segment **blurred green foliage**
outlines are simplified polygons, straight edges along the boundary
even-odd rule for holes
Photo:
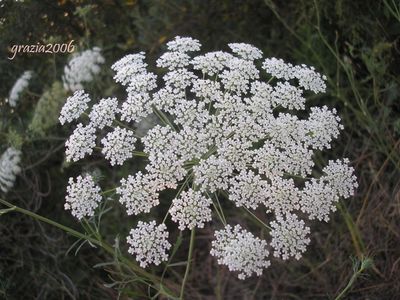
[[[38,101],[34,111],[31,123],[29,124],[29,128],[34,134],[44,136],[48,130],[57,125],[59,113],[67,97],[67,94],[63,87],[62,83],[56,80],[49,89],[45,91]]]

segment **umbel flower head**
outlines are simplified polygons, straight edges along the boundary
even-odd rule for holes
[[[212,217],[212,212],[210,207],[213,202],[208,198],[203,196],[201,192],[190,189],[187,191],[183,191],[180,196],[176,198],[172,201],[172,205],[169,211],[171,215],[171,219],[175,222],[179,223],[178,229],[183,230],[186,228],[191,229],[196,227],[203,228],[205,223],[211,221]]]
[[[264,58],[261,50],[249,44],[231,42],[229,52],[219,51],[196,55],[201,46],[199,41],[188,37],[178,37],[167,43],[167,50],[155,63],[163,70],[161,79],[147,70],[145,53],[129,54],[112,65],[115,81],[123,85],[127,95],[123,100],[102,100],[92,108],[88,124],[78,126],[67,143],[67,157],[72,160],[79,160],[99,147],[104,156],[113,164],[127,164],[136,155],[146,157],[147,164],[144,170],[122,178],[116,191],[129,216],[150,213],[160,202],[159,195],[163,190],[174,189],[176,194],[167,213],[181,230],[202,228],[215,216],[225,225],[223,229],[216,231],[211,253],[215,256],[220,264],[225,265],[242,279],[254,274],[259,275],[269,264],[269,252],[282,259],[301,257],[310,241],[309,222],[314,219],[328,221],[338,199],[352,196],[357,186],[354,170],[347,159],[331,161],[321,170],[314,165],[314,152],[329,149],[343,128],[335,108],[313,106],[306,100],[311,94],[326,92],[325,76],[320,74],[312,67],[287,63],[277,58]],[[153,223],[140,222],[129,238],[130,250],[143,267],[166,260],[170,245],[165,225]],[[223,212],[226,201],[233,201],[231,207],[242,207],[250,213],[254,210],[264,211],[270,236],[263,240],[240,226],[231,227]],[[78,95],[72,104],[67,102],[63,118],[69,122],[76,119],[88,108],[84,97]],[[134,129],[137,124],[155,115],[159,120],[158,124],[141,135]],[[103,138],[95,139],[100,126]],[[102,146],[95,147],[96,141],[101,141]],[[96,116],[107,115],[102,121]]]
[[[13,186],[15,182],[16,177],[21,171],[20,165],[21,157],[21,151],[10,146],[0,157],[0,189],[6,194]]]
[[[210,254],[217,257],[219,265],[220,264],[228,266],[230,271],[239,271],[238,278],[240,279],[244,279],[255,273],[259,276],[262,274],[262,270],[270,265],[268,258],[269,252],[267,249],[267,242],[256,237],[251,233],[241,228],[240,224],[232,228],[229,224],[224,229],[215,232],[215,239],[212,243],[212,247]]]
[[[67,122],[69,123],[79,118],[84,111],[89,107],[87,103],[90,102],[89,95],[82,90],[74,92],[73,96],[68,97],[66,102],[62,108],[59,118],[60,123],[63,125]],[[96,112],[96,108],[93,108],[93,111]],[[94,117],[91,118],[94,119]]]
[[[297,259],[300,259],[302,255],[306,250],[306,246],[310,243],[310,239],[307,237],[310,232],[310,228],[306,226],[303,220],[299,220],[297,216],[293,214],[287,213],[285,217],[278,215],[276,221],[271,222],[270,224],[272,228],[271,233],[272,239],[271,244],[274,249],[274,257],[280,257],[285,260],[293,256]]]
[[[32,77],[33,73],[32,71],[25,71],[18,79],[14,84],[10,92],[9,96],[6,100],[9,104],[12,107],[16,107],[17,104],[20,97],[24,90],[28,87],[29,81]]]
[[[92,176],[88,174],[84,176],[79,175],[76,179],[76,181],[71,177],[69,180],[69,185],[67,189],[67,193],[65,206],[64,206],[66,210],[71,210],[72,215],[77,218],[80,219],[84,217],[89,217],[94,215],[94,212],[102,198],[100,193],[101,191],[100,187],[96,185]]]
[[[127,241],[130,246],[128,252],[132,254],[136,255],[136,259],[140,264],[141,267],[145,268],[149,264],[153,263],[158,266],[162,261],[168,261],[168,256],[167,252],[171,246],[167,239],[169,235],[165,224],[156,225],[156,222],[154,221],[147,223],[139,221],[137,227],[130,231],[130,236],[128,236]]]

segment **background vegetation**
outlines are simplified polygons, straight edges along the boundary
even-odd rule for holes
[[[253,44],[263,50],[266,57],[275,56],[297,64],[309,64],[328,76],[328,93],[312,100],[314,104],[336,107],[346,128],[323,161],[336,156],[349,156],[356,170],[360,186],[354,199],[339,204],[339,209],[330,222],[316,224],[310,247],[302,260],[282,263],[276,260],[262,277],[241,282],[207,255],[212,229],[207,227],[197,235],[193,266],[186,290],[186,299],[332,299],[336,297],[348,299],[400,299],[400,107],[400,3],[395,0],[300,0],[275,1],[269,0],[169,1],[165,0],[39,1],[30,0],[18,1],[0,0],[0,153],[11,144],[23,149],[23,170],[13,190],[1,198],[80,231],[81,227],[63,207],[67,179],[81,172],[83,164],[65,165],[63,144],[69,131],[56,124],[54,116],[66,97],[60,84],[63,67],[69,58],[63,54],[21,54],[11,61],[6,59],[13,44],[28,44],[75,41],[79,51],[94,46],[100,46],[106,59],[104,70],[89,89],[94,98],[122,93],[112,81],[112,74],[108,67],[126,53],[146,51],[152,60],[162,51],[164,42],[178,35],[195,37],[202,42],[204,51],[225,49],[228,42],[244,42]],[[7,299],[118,299],[145,299],[148,291],[130,280],[129,270],[115,261],[115,257],[87,243],[74,245],[76,239],[53,227],[17,213],[0,215],[0,297]],[[15,80],[28,68],[36,73],[28,92],[15,111],[3,103]],[[123,239],[135,220],[114,209],[107,217],[109,226],[103,228],[102,237],[113,245],[116,231]],[[85,165],[90,171],[99,170],[106,179],[111,181],[127,170],[105,169],[98,156]],[[184,267],[177,265],[167,279],[178,284],[182,281]],[[185,260],[189,235],[182,235],[183,243],[176,255]],[[121,242],[121,252],[127,251]]]

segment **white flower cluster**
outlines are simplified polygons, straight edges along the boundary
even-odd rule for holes
[[[31,71],[25,71],[18,79],[14,84],[10,92],[9,96],[6,100],[9,104],[12,107],[16,107],[17,103],[22,92],[28,87],[29,81],[34,73]]]
[[[67,187],[67,191],[66,202],[64,206],[65,210],[71,210],[72,215],[80,220],[84,217],[89,217],[94,215],[94,212],[102,198],[100,193],[101,191],[100,187],[96,185],[91,175],[87,175],[83,177],[79,175],[76,179],[76,183],[73,178],[69,178],[69,186]]]
[[[180,189],[168,212],[181,230],[202,227],[211,220],[211,197],[224,195],[237,206],[248,210],[261,209],[271,216],[271,244],[259,239],[237,226],[233,229],[228,225],[217,234],[212,252],[221,263],[238,272],[241,279],[259,273],[269,265],[267,248],[272,246],[275,256],[285,259],[291,257],[300,258],[310,241],[308,237],[310,230],[298,216],[327,221],[340,197],[346,198],[354,194],[357,185],[354,170],[347,159],[332,161],[322,170],[317,170],[313,161],[314,151],[328,149],[343,128],[336,110],[325,107],[310,107],[305,100],[310,94],[325,92],[325,77],[306,65],[295,66],[275,58],[265,59],[259,69],[262,52],[254,46],[241,43],[228,44],[233,53],[218,51],[192,57],[200,48],[199,40],[178,37],[167,44],[168,51],[157,60],[157,66],[166,70],[161,82],[155,74],[148,72],[144,53],[130,54],[116,62],[111,68],[116,72],[114,79],[126,87],[127,95],[119,110],[116,101],[105,102],[95,107],[90,127],[100,126],[97,115],[112,116],[103,118],[105,126],[110,125],[118,112],[128,128],[131,122],[140,122],[153,115],[159,117],[159,124],[150,129],[140,139],[127,129],[117,128],[103,139],[103,152],[112,164],[121,164],[134,154],[135,144],[143,146],[148,163],[144,171],[128,176],[116,190],[129,215],[147,212],[159,203],[159,193],[166,189]],[[156,232],[155,223],[140,223],[129,242],[132,246],[131,251],[144,266],[166,260],[166,228],[160,224]],[[77,137],[69,145],[72,150],[71,158],[81,158],[93,148],[94,138],[81,138],[83,127],[79,127]],[[156,242],[155,233],[164,237]],[[214,205],[218,216],[222,218],[218,207]]]
[[[231,43],[227,45],[231,48],[231,49],[233,53],[237,54],[240,57],[244,59],[251,60],[261,59],[263,54],[261,50],[251,45],[244,43]]]
[[[347,165],[351,162],[347,159],[341,160],[329,161],[328,165],[322,170],[325,175],[320,178],[320,179],[328,184],[333,190],[336,194],[342,197],[347,198],[353,195],[358,185],[356,176],[354,174],[354,169]]]
[[[161,187],[158,181],[154,179],[151,175],[147,174],[143,175],[140,171],[133,176],[129,175],[127,179],[121,179],[121,186],[116,188],[116,193],[120,195],[120,203],[125,205],[127,210],[128,215],[136,214],[136,215],[142,212],[149,213],[151,208],[159,204],[158,193],[163,187]]]
[[[263,203],[269,196],[269,185],[267,181],[262,179],[260,175],[256,175],[252,170],[247,171],[243,170],[236,176],[232,178],[231,177],[229,190],[230,200],[234,202],[237,207],[243,206],[250,209],[256,209],[260,203]]]
[[[320,74],[315,71],[314,67],[309,67],[305,65],[300,65],[294,66],[289,63],[285,63],[282,59],[272,58],[267,58],[263,64],[263,68],[270,74],[275,77],[279,79],[284,78],[285,80],[296,79],[298,80],[300,86],[307,90],[313,91],[314,93],[325,92],[326,88],[325,79],[326,81],[326,76]]]
[[[65,89],[72,92],[83,89],[83,83],[91,82],[95,76],[101,71],[100,65],[104,63],[105,61],[104,57],[101,54],[101,49],[97,47],[92,48],[84,51],[80,53],[74,54],[73,58],[69,62],[64,68],[63,82]]]
[[[239,272],[238,277],[240,279],[244,279],[255,273],[259,276],[262,274],[263,269],[268,267],[270,263],[268,259],[269,253],[267,249],[267,242],[256,237],[251,233],[241,228],[240,224],[232,228],[229,224],[223,229],[215,232],[215,239],[212,243],[212,247],[210,254],[217,257],[218,264],[227,265],[230,271],[235,271]]]
[[[153,263],[158,266],[163,261],[168,261],[168,256],[167,251],[170,249],[171,245],[168,241],[169,234],[165,225],[163,224],[156,225],[155,220],[147,223],[139,221],[137,227],[130,231],[130,236],[128,236],[127,241],[130,245],[128,252],[131,254],[136,256],[136,260],[140,263],[140,266],[144,268]]]
[[[105,99],[101,99],[98,104],[95,104],[92,109],[89,116],[91,124],[98,129],[102,129],[107,126],[111,126],[115,118],[115,116],[119,111],[117,98],[107,98]]]
[[[297,216],[293,214],[288,213],[284,217],[280,215],[277,216],[276,221],[272,221],[270,224],[272,228],[270,233],[272,237],[271,245],[274,249],[274,257],[281,257],[284,261],[290,257],[295,257],[296,259],[300,259],[302,255],[306,250],[306,246],[310,243],[310,239],[307,237],[310,232],[310,228],[306,226],[303,220],[299,220]]]
[[[110,160],[110,164],[113,165],[117,164],[122,165],[126,159],[132,158],[135,147],[136,138],[134,136],[133,132],[124,128],[116,127],[113,131],[108,133],[105,138],[100,141],[103,145],[102,153],[103,153],[106,159]]]
[[[91,154],[96,144],[95,141],[96,137],[95,134],[95,130],[91,125],[83,126],[80,122],[77,126],[73,133],[66,142],[66,159],[68,162],[73,161],[77,161],[83,158],[87,154]]]
[[[189,37],[184,37],[177,36],[174,40],[170,41],[167,43],[167,47],[169,51],[186,53],[187,52],[199,51],[201,46],[201,45],[198,40],[193,39]]]
[[[21,151],[16,149],[10,146],[0,157],[0,189],[6,194],[13,186],[15,182],[16,176],[22,171],[19,165],[21,160]]]
[[[171,219],[175,222],[179,223],[179,229],[184,230],[185,228],[192,229],[196,227],[203,228],[205,223],[211,221],[212,217],[212,212],[210,208],[212,203],[211,199],[203,196],[200,192],[190,189],[187,191],[183,191],[178,198],[173,199],[171,207],[169,211],[171,215]]]
[[[214,192],[218,189],[225,190],[228,188],[229,181],[229,177],[233,171],[233,166],[227,159],[223,158],[219,158],[213,155],[204,160],[201,160],[199,164],[193,167],[193,171],[196,173],[195,179],[195,183],[199,185],[202,191],[207,191]]]
[[[90,122],[86,125],[79,123],[72,134],[66,142],[66,161],[77,161],[85,157],[86,154],[91,154],[96,145],[96,129],[103,129],[108,126],[114,130],[110,132],[101,140],[103,147],[102,152],[107,160],[109,160],[111,165],[122,165],[124,161],[132,157],[135,146],[136,139],[134,135],[133,131],[118,127],[113,127],[112,125],[117,115],[120,111],[117,98],[106,98],[101,100],[93,106],[88,116]],[[79,119],[89,107],[88,103],[92,100],[88,96],[82,89],[74,92],[72,96],[68,97],[60,113],[59,120],[61,124]]]
[[[63,125],[67,122],[69,123],[79,118],[85,111],[88,107],[87,103],[91,101],[88,94],[87,94],[82,90],[78,90],[80,91],[75,91],[73,95],[67,98],[67,100],[63,107],[60,113],[59,120],[62,125]]]

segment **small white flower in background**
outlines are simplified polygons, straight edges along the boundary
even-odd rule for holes
[[[269,253],[267,249],[267,242],[256,237],[251,233],[241,228],[240,224],[232,228],[229,224],[224,229],[214,232],[215,240],[212,241],[212,248],[210,252],[211,255],[217,257],[218,264],[225,265],[228,267],[230,271],[239,272],[238,278],[243,280],[253,275],[253,273],[259,276],[262,274],[263,269],[267,268],[270,264],[268,259]]]
[[[303,220],[299,220],[297,216],[293,214],[288,213],[284,216],[279,214],[276,218],[276,221],[272,221],[270,224],[272,228],[270,233],[272,237],[271,245],[274,249],[274,256],[282,258],[284,260],[288,259],[291,257],[295,257],[296,259],[300,259],[302,255],[306,250],[307,245],[310,243],[310,239],[308,236],[310,233],[310,228],[306,226]]]
[[[66,142],[66,159],[68,162],[73,161],[77,161],[83,158],[87,154],[91,154],[96,144],[95,142],[96,138],[95,132],[95,128],[89,125],[84,126],[80,122],[77,126],[73,133]]]
[[[171,207],[169,211],[171,215],[171,219],[175,222],[179,224],[178,228],[183,231],[185,228],[192,229],[196,227],[203,228],[205,223],[211,221],[212,217],[212,212],[210,208],[212,201],[208,197],[203,196],[201,192],[190,189],[187,191],[183,191],[178,198],[173,199]]]
[[[125,162],[124,161],[132,157],[133,157],[133,152],[135,149],[135,145],[136,139],[133,132],[129,130],[124,128],[116,127],[113,131],[108,133],[105,138],[102,139],[101,142],[103,146],[102,152],[107,160],[109,160],[112,166],[116,164],[121,165]]]
[[[90,217],[94,215],[95,210],[98,206],[100,201],[102,200],[101,191],[100,187],[96,185],[91,175],[87,175],[83,177],[80,174],[76,179],[76,183],[73,178],[69,178],[69,186],[67,187],[67,191],[66,202],[64,206],[66,210],[71,210],[72,215],[80,220],[84,217]]]
[[[21,171],[20,163],[21,159],[21,151],[16,149],[10,146],[0,157],[0,189],[6,194],[13,186],[15,182],[17,176]]]
[[[310,241],[310,230],[305,221],[315,220],[328,221],[340,198],[347,198],[354,194],[357,184],[353,169],[347,159],[331,161],[321,170],[314,164],[314,152],[331,148],[331,142],[338,137],[343,127],[335,109],[330,109],[326,106],[309,108],[306,102],[310,93],[322,93],[326,90],[325,77],[306,65],[293,65],[275,57],[262,60],[262,51],[251,45],[242,43],[229,44],[232,53],[217,51],[193,56],[193,52],[200,50],[200,41],[191,38],[178,37],[167,44],[167,51],[155,63],[163,69],[162,79],[148,71],[144,53],[128,54],[111,66],[116,73],[114,79],[126,88],[126,98],[119,109],[117,98],[104,99],[94,106],[89,116],[91,126],[79,124],[67,143],[67,159],[76,161],[91,153],[96,141],[95,128],[103,128],[100,133],[106,135],[101,139],[103,156],[113,165],[123,163],[136,155],[146,156],[147,163],[143,171],[138,171],[122,180],[116,189],[120,203],[124,205],[128,215],[147,213],[160,203],[159,194],[167,189],[179,189],[170,206],[169,214],[180,230],[202,227],[212,219],[212,202],[209,193],[216,197],[223,195],[221,211],[228,200],[238,207],[244,207],[249,210],[260,209],[267,213],[272,228],[269,233],[272,238],[270,245],[237,225],[233,228],[228,225],[222,230],[216,232],[211,254],[217,257],[219,263],[238,273],[241,279],[260,274],[270,264],[268,247],[273,247],[275,256],[285,260],[293,257],[300,259]],[[167,228],[152,221],[148,223],[140,222],[128,238],[129,250],[144,268],[151,263],[159,264],[168,258],[166,251],[170,248]],[[61,123],[78,118],[88,107],[82,94],[78,94],[68,101],[60,119]],[[139,134],[120,125],[112,131],[109,127],[117,117],[116,123],[123,121],[136,128],[151,115],[159,117],[154,127]],[[143,153],[134,150],[136,143],[143,148]],[[297,215],[304,215],[306,219],[301,221]]]
[[[59,120],[62,125],[63,125],[67,122],[69,123],[77,119],[83,114],[87,108],[88,110],[88,105],[87,103],[91,101],[88,94],[87,94],[82,90],[78,90],[80,91],[75,91],[73,95],[67,98],[67,100],[62,109],[60,113]]]
[[[89,115],[91,125],[96,128],[102,129],[107,126],[111,126],[115,118],[115,114],[119,112],[118,106],[118,102],[117,98],[108,98],[104,99],[101,99],[98,104],[94,105]]]
[[[130,246],[128,252],[131,254],[136,256],[136,260],[139,262],[140,266],[144,268],[151,264],[159,265],[163,261],[168,261],[168,256],[167,252],[172,245],[167,241],[169,234],[165,225],[165,224],[156,225],[155,221],[147,222],[149,223],[139,221],[137,227],[131,230],[129,236],[127,237],[127,241]]]
[[[20,96],[24,90],[28,87],[29,83],[29,81],[32,77],[33,73],[32,71],[25,71],[18,79],[14,84],[10,92],[9,96],[6,100],[9,104],[12,107],[16,107],[18,101]]]
[[[104,63],[105,61],[104,57],[101,54],[101,48],[96,47],[83,51],[84,52],[74,54],[72,58],[69,62],[64,68],[63,82],[65,89],[72,92],[83,89],[83,83],[91,82],[94,78],[101,70],[100,65]]]

